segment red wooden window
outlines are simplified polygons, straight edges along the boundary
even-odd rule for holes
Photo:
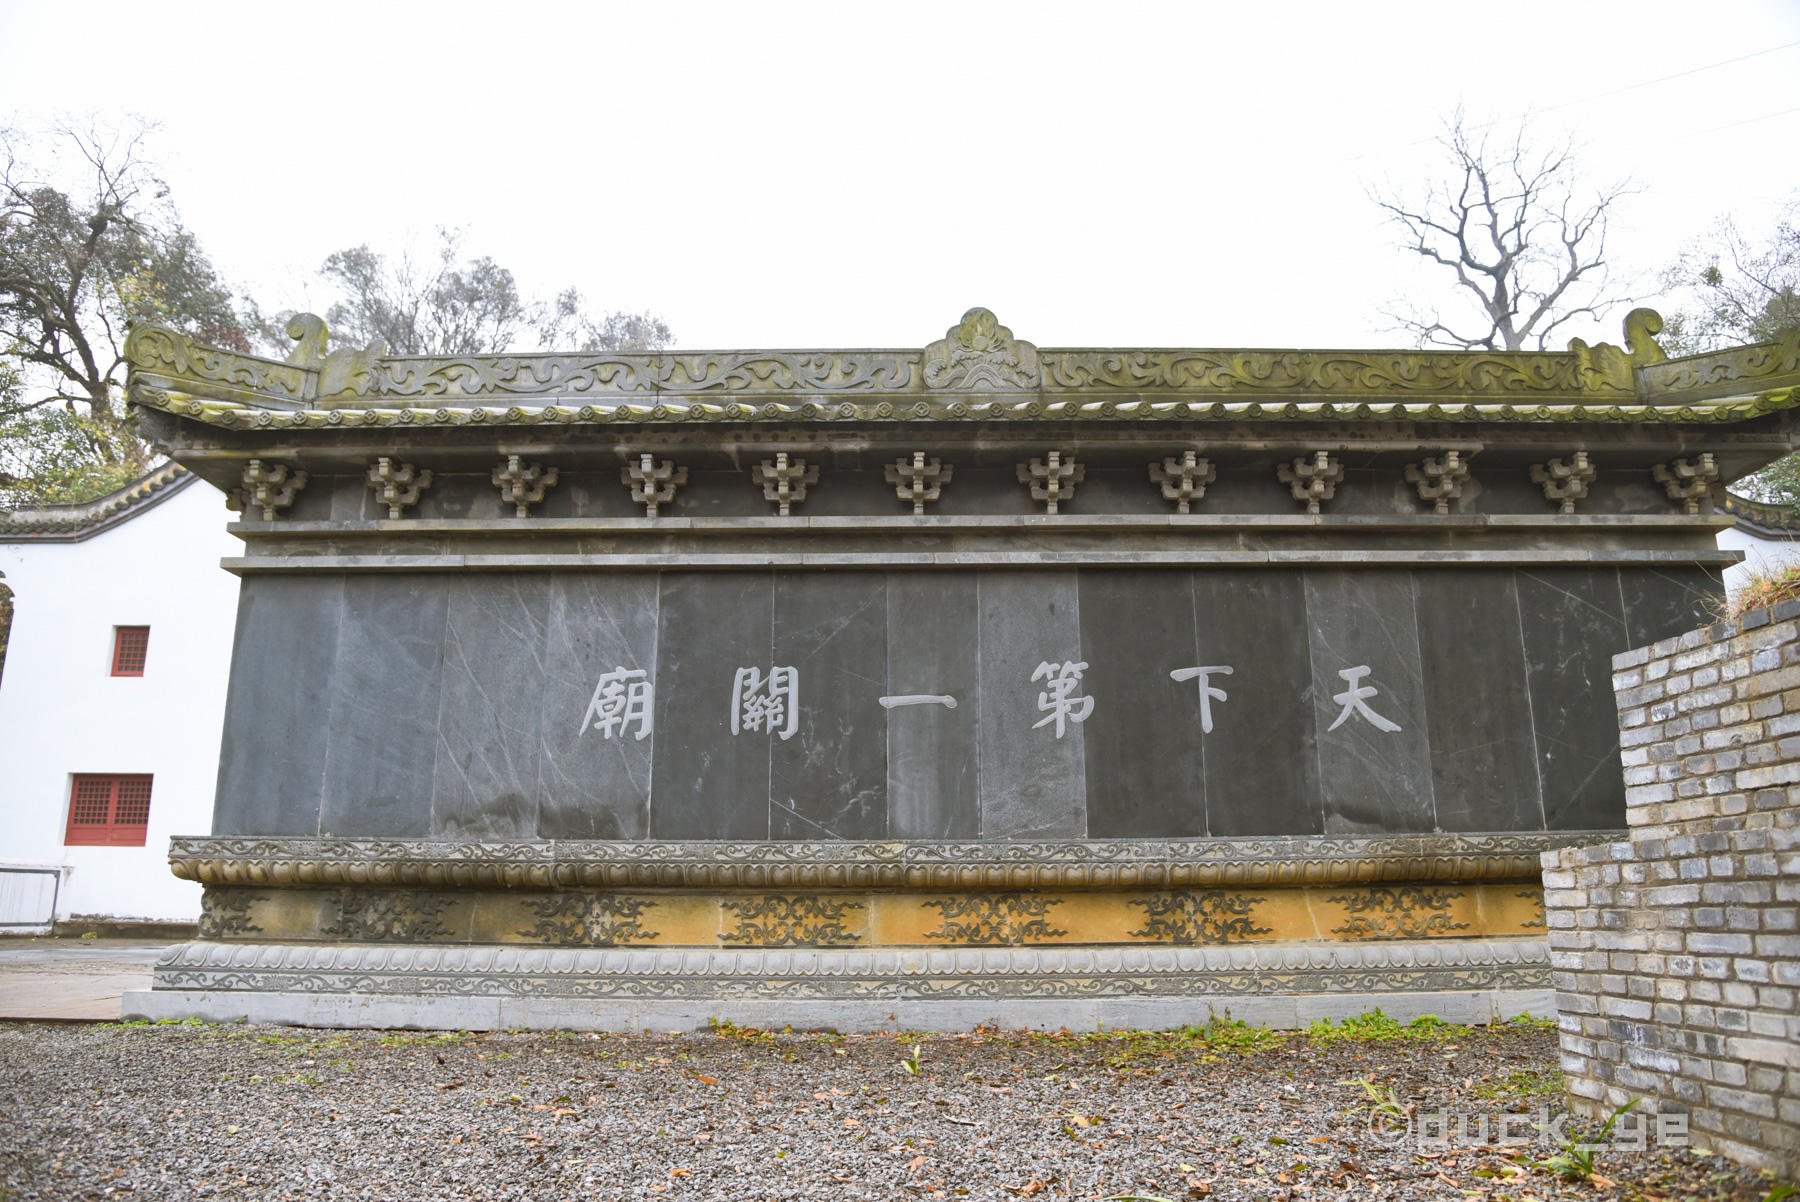
[[[150,628],[146,626],[115,626],[115,643],[112,670],[112,676],[142,677],[144,672]]]
[[[145,846],[153,780],[152,775],[99,775],[77,774],[73,779],[65,844],[73,846]]]

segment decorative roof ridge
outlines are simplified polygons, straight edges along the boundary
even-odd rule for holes
[[[1800,514],[1795,507],[1762,502],[1727,491],[1725,495],[1724,510],[1735,518],[1737,526],[1753,534],[1793,539],[1800,532]]]
[[[197,478],[178,464],[171,461],[162,464],[113,492],[92,501],[44,505],[10,510],[0,509],[0,541],[80,541],[132,518],[178,492]]]
[[[288,328],[299,344],[284,362],[208,346],[164,325],[138,324],[126,341],[133,402],[218,424],[267,426],[276,414],[306,414],[292,425],[388,424],[364,412],[410,412],[496,425],[558,421],[995,419],[1007,417],[1194,418],[1293,417],[1364,420],[1637,420],[1631,409],[1678,413],[1698,401],[1728,403],[1733,421],[1767,410],[1757,402],[1800,382],[1800,331],[1774,342],[1670,360],[1653,341],[1662,320],[1650,309],[1633,310],[1624,323],[1628,349],[1573,340],[1567,351],[1041,348],[1016,338],[985,309],[973,309],[941,339],[921,349],[725,350],[386,357],[381,342],[327,352],[323,320],[302,314]]]

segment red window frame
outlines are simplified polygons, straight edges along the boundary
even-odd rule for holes
[[[73,774],[65,838],[66,846],[146,846],[153,777],[149,774]]]
[[[111,675],[117,677],[140,677],[144,676],[150,626],[116,626]]]

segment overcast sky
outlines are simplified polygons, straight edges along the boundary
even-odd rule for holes
[[[1799,189],[1800,4],[1795,1],[1472,4],[1432,3],[734,4],[156,3],[0,0],[0,117],[136,113],[161,124],[152,146],[182,212],[224,273],[272,309],[324,304],[310,273],[334,248],[426,246],[436,225],[467,226],[466,249],[510,266],[531,293],[577,284],[598,307],[655,310],[688,346],[922,346],[978,303],[1039,345],[1347,346],[1404,344],[1379,313],[1393,294],[1442,292],[1446,282],[1411,267],[1365,195],[1370,183],[1418,179],[1443,116],[1460,103],[1481,119],[1535,112],[1547,137],[1574,132],[1594,183],[1629,174],[1642,186],[1614,232],[1619,260],[1652,274],[1720,213],[1735,210],[1754,226]],[[1617,321],[1579,334],[1618,341]]]

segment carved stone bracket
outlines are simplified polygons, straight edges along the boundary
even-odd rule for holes
[[[1197,458],[1197,452],[1190,450],[1183,453],[1180,459],[1166,458],[1161,462],[1148,465],[1149,476],[1152,482],[1158,484],[1165,499],[1176,501],[1178,514],[1189,514],[1191,502],[1204,497],[1206,486],[1216,481],[1216,470],[1207,458]]]
[[[676,467],[672,460],[663,460],[659,465],[650,453],[641,453],[639,464],[623,466],[621,476],[622,482],[630,489],[633,502],[646,505],[646,517],[655,518],[659,513],[659,506],[673,502],[677,488],[687,482],[687,467]]]
[[[1702,453],[1696,460],[1676,459],[1666,464],[1655,465],[1651,471],[1656,482],[1662,484],[1670,500],[1680,502],[1686,514],[1698,514],[1700,499],[1709,496],[1721,487],[1722,478],[1711,453]]]
[[[1070,460],[1064,460],[1062,451],[1050,451],[1046,461],[1031,459],[1028,463],[1016,465],[1018,481],[1029,486],[1032,499],[1046,504],[1046,514],[1057,515],[1060,502],[1072,500],[1075,486],[1085,479],[1085,466]]]
[[[1570,515],[1575,514],[1575,503],[1587,497],[1588,487],[1597,477],[1597,469],[1591,462],[1585,451],[1575,451],[1569,460],[1553,459],[1544,464],[1534,465],[1530,468],[1530,477],[1533,483],[1541,485],[1547,500],[1560,506],[1561,514]]]
[[[390,519],[397,520],[403,517],[406,508],[416,505],[423,490],[430,486],[434,474],[428,469],[420,470],[405,462],[384,456],[368,468],[367,485],[376,490],[378,501],[388,507]]]
[[[1331,456],[1328,451],[1315,451],[1310,460],[1305,457],[1296,458],[1291,465],[1283,463],[1277,466],[1278,481],[1291,486],[1293,499],[1305,503],[1309,514],[1320,514],[1322,502],[1333,499],[1336,485],[1342,482],[1344,474],[1342,463]]]
[[[939,500],[942,486],[952,479],[953,467],[942,464],[939,459],[933,458],[928,461],[924,452],[914,452],[912,460],[901,459],[885,466],[884,474],[887,483],[895,485],[898,498],[912,504],[914,515],[924,515],[925,503]]]
[[[558,469],[553,466],[546,469],[540,463],[524,464],[519,455],[509,455],[505,463],[493,469],[492,482],[500,491],[503,503],[515,505],[517,518],[529,518],[531,505],[542,502],[546,490],[558,482]]]
[[[228,494],[227,505],[230,510],[248,512],[253,509],[260,510],[263,521],[275,521],[278,511],[291,506],[298,491],[304,488],[309,477],[305,471],[279,463],[266,463],[259,459],[252,459],[245,466],[242,476],[243,487]]]
[[[1415,485],[1420,500],[1434,505],[1436,514],[1445,515],[1449,513],[1449,502],[1461,498],[1463,485],[1471,474],[1459,451],[1449,450],[1438,458],[1427,457],[1421,463],[1408,465],[1405,470],[1405,481]]]
[[[816,484],[819,478],[819,469],[817,465],[808,466],[803,458],[791,460],[787,452],[780,452],[773,463],[766,460],[752,468],[753,479],[763,487],[765,499],[776,502],[780,516],[791,516],[791,506],[804,502],[808,485]]]

